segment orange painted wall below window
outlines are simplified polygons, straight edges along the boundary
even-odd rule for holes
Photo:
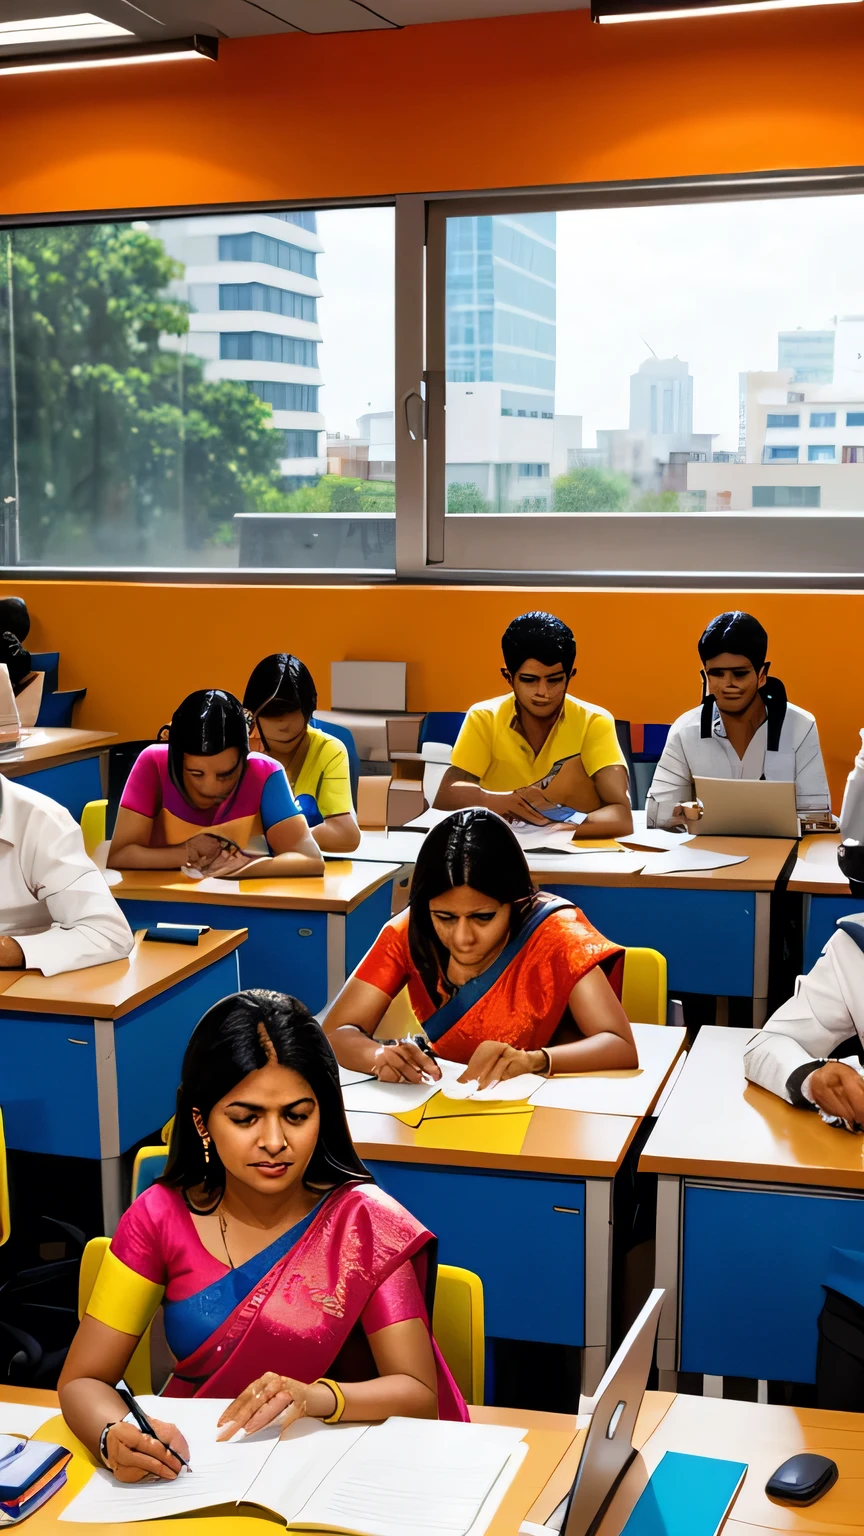
[[[405,660],[408,664],[408,706],[412,709],[460,709],[503,690],[499,637],[516,614],[538,606],[559,614],[576,632],[578,672],[573,691],[634,722],[668,721],[700,700],[696,641],[709,619],[726,608],[744,607],[758,616],[769,632],[772,668],[785,681],[791,700],[816,714],[836,809],[864,727],[864,691],[849,663],[864,625],[864,594],[826,593],[644,592],[474,587],[360,587],[161,585],[101,582],[11,582],[0,588],[24,595],[34,619],[29,648],[61,650],[61,687],[89,687],[77,723],[116,730],[122,738],[142,738],[157,730],[188,691],[216,685],[241,694],[254,662],[274,650],[291,649],[306,661],[318,685],[321,707],[330,705],[330,660]]]

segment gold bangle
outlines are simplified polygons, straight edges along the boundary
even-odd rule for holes
[[[327,1386],[333,1393],[336,1403],[336,1408],[332,1414],[321,1419],[322,1423],[333,1424],[340,1421],[345,1409],[345,1398],[343,1392],[336,1382],[328,1378],[317,1378],[315,1384],[321,1384]]]

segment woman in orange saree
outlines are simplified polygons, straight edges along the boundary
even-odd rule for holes
[[[473,809],[453,813],[428,834],[418,854],[409,907],[386,925],[347,983],[324,1024],[341,1066],[377,1075],[381,1081],[420,1081],[423,1074],[440,1077],[435,1055],[467,1065],[461,1080],[478,1079],[481,1087],[524,1072],[572,1072],[635,1067],[638,1055],[620,998],[624,951],[601,935],[574,904],[536,891],[523,852],[509,826],[491,810]],[[423,1034],[393,1042],[372,1039],[390,1004],[404,987]]]

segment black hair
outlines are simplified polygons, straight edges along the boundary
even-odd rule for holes
[[[30,654],[24,647],[23,642],[27,637],[30,627],[29,615],[24,599],[14,596],[0,598],[0,663],[6,666],[13,689],[13,694],[17,694],[22,683],[32,673],[32,662]]]
[[[247,683],[242,704],[256,722],[258,717],[300,711],[307,725],[317,706],[317,691],[312,676],[304,663],[291,653],[276,653],[262,659],[255,667]]]
[[[225,1170],[212,1139],[209,1148],[209,1161],[205,1161],[204,1144],[193,1119],[196,1110],[206,1125],[214,1106],[244,1078],[273,1061],[298,1073],[309,1085],[318,1103],[320,1119],[318,1141],[303,1177],[304,1188],[329,1190],[355,1181],[371,1181],[371,1176],[354,1149],[345,1114],[336,1059],[324,1032],[303,1003],[290,996],[266,990],[246,990],[225,997],[207,1011],[196,1026],[184,1054],[166,1167],[158,1182],[187,1196],[189,1190],[204,1189],[206,1211],[215,1210],[225,1191]]]
[[[501,641],[506,670],[513,674],[529,659],[534,658],[550,668],[560,661],[568,677],[573,670],[576,654],[576,642],[572,631],[561,619],[542,611],[532,611],[516,617],[506,629]]]
[[[713,729],[714,700],[708,690],[705,668],[711,660],[724,653],[743,656],[750,662],[757,674],[771,663],[767,662],[768,638],[766,630],[754,616],[740,610],[731,610],[716,616],[705,629],[698,643],[699,656],[703,664],[703,697],[700,734],[703,739],[710,737]],[[784,684],[778,677],[769,677],[759,690],[766,708],[767,724],[767,751],[778,751],[781,731],[787,708],[787,696]]]
[[[510,938],[515,936],[539,899],[523,851],[508,824],[493,811],[483,808],[471,808],[452,813],[428,833],[418,852],[409,903],[408,939],[411,957],[430,998],[437,1003],[441,986],[450,990],[445,976],[450,954],[437,937],[430,913],[430,902],[450,889],[467,885],[501,903],[511,905]]]
[[[245,772],[249,749],[247,719],[240,701],[228,692],[217,689],[198,690],[186,697],[174,713],[168,731],[168,764],[170,780],[188,802],[183,780],[183,755],[214,756],[232,747],[238,750],[242,764],[240,777],[231,795],[236,794]]]
[[[22,644],[26,640],[30,630],[30,616],[24,599],[17,596],[0,597],[0,634],[10,633]]]

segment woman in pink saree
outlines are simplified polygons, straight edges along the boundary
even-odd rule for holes
[[[148,1473],[172,1479],[189,1453],[182,1436],[168,1420],[152,1420],[157,1440],[130,1424],[114,1387],[160,1303],[175,1367],[163,1397],[209,1396],[232,1400],[221,1420],[222,1438],[307,1415],[329,1422],[386,1418],[392,1414],[466,1420],[468,1412],[430,1333],[436,1267],[434,1235],[373,1184],[350,1141],[333,1053],[317,1023],[300,1003],[278,994],[250,990],[221,1000],[201,1019],[187,1047],[165,1175],[133,1203],[120,1222],[60,1378],[61,1408],[71,1428],[121,1481],[136,1481]]]

